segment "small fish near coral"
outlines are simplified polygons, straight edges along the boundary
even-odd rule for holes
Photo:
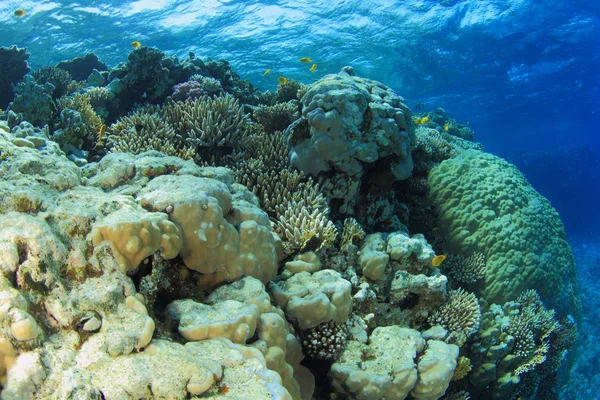
[[[413,120],[416,124],[420,125],[425,124],[430,121],[430,118],[426,116],[422,118],[414,118]]]
[[[435,267],[439,267],[442,263],[447,257],[446,255],[436,255],[432,260],[431,264]]]
[[[141,42],[137,41],[133,41],[132,43],[131,41],[131,45],[133,49],[138,49],[142,46]]]
[[[272,69],[266,69],[263,74],[263,76],[266,76],[270,74],[271,70]]]
[[[14,14],[13,12],[14,16],[18,18],[22,18],[26,15],[26,11],[24,9],[20,8],[16,10],[15,9]]]
[[[287,83],[287,79],[283,76],[279,76],[277,80],[278,80],[279,84],[283,85]]]
[[[311,63],[312,61],[312,59],[308,57],[302,57],[301,59],[300,57],[300,62],[305,63]]]
[[[447,131],[449,130],[449,125],[447,124],[446,123],[443,127],[444,130]]]
[[[315,72],[317,68],[317,64],[316,63],[312,65],[310,69],[310,72]]]

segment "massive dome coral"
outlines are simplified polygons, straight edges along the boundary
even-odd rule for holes
[[[445,242],[446,250],[453,253],[469,255],[478,252],[484,252],[487,264],[484,278],[477,285],[478,293],[488,301],[500,304],[515,299],[529,288],[537,290],[548,307],[555,309],[559,316],[573,313],[578,319],[581,315],[581,306],[574,259],[559,215],[545,198],[535,191],[518,169],[502,159],[490,154],[475,150],[466,150],[455,158],[447,160],[432,170],[429,177],[430,199],[439,214],[439,229]]]

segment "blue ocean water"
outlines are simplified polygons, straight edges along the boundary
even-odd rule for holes
[[[31,67],[49,66],[93,50],[109,67],[126,60],[133,40],[159,48],[166,53],[184,56],[191,51],[200,57],[227,58],[238,73],[262,90],[276,88],[276,77],[282,75],[309,83],[328,73],[338,72],[345,65],[352,65],[359,75],[382,81],[407,99],[412,106],[422,103],[426,111],[441,107],[459,122],[469,123],[486,150],[509,159],[520,167],[540,192],[550,199],[562,215],[569,233],[575,235],[600,234],[600,216],[595,207],[600,199],[598,160],[600,151],[599,125],[600,2],[593,0],[526,0],[292,1],[178,1],[156,0],[118,1],[10,1],[0,3],[0,45],[16,45],[29,48]],[[313,74],[297,61],[299,57],[311,57],[319,66]],[[589,153],[581,162],[568,155],[573,148]],[[561,164],[549,172],[544,160],[555,159]],[[23,19],[15,18],[12,11],[22,7],[27,13]],[[264,78],[265,69],[273,72]]]
[[[600,2],[596,0],[461,0],[233,1],[138,0],[134,1],[7,1],[0,2],[0,46],[15,45],[28,48],[33,69],[92,52],[111,67],[127,59],[132,40],[182,57],[193,51],[198,57],[226,58],[240,75],[262,90],[275,89],[278,75],[309,83],[328,73],[336,73],[345,65],[353,66],[358,75],[381,81],[406,98],[412,109],[422,104],[426,112],[441,107],[460,123],[469,124],[486,150],[506,158],[519,167],[537,190],[549,199],[561,215],[579,264],[586,310],[597,309],[597,282],[600,277],[600,48]],[[582,380],[600,367],[590,356],[577,370]],[[600,332],[591,322],[598,319],[588,313],[585,326],[590,330],[585,343],[594,343]],[[314,74],[297,61],[299,57],[310,57],[318,65]],[[25,17],[16,19],[12,12],[20,7],[26,11]],[[591,390],[580,398],[600,398],[600,392]],[[271,74],[263,76],[265,69],[271,69]]]

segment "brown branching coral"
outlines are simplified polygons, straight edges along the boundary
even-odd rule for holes
[[[366,234],[358,222],[353,218],[349,217],[344,220],[344,222],[341,237],[341,242],[340,247],[341,251],[344,251],[355,241],[363,240]]]
[[[134,154],[139,154],[145,151],[152,150],[156,150],[168,155],[178,156],[185,159],[193,158],[194,152],[192,148],[184,145],[174,130],[160,115],[156,106],[139,109],[120,119],[109,127],[107,131],[107,141],[110,148],[109,152],[128,152]]]
[[[284,83],[278,85],[274,98],[277,103],[283,103],[287,102],[291,100],[299,100],[298,93],[300,91],[305,90],[306,85],[303,84],[293,79],[289,79]]]
[[[485,263],[485,254],[477,252],[469,256],[457,255],[450,254],[443,265],[444,273],[446,273],[452,278],[460,282],[468,284],[474,283],[483,278],[485,271],[486,264]]]
[[[85,92],[87,96],[89,96],[91,106],[95,108],[106,105],[109,100],[112,93],[107,88],[103,87],[94,87],[90,88]]]
[[[247,160],[259,159],[264,166],[264,171],[282,170],[288,168],[289,164],[288,158],[289,150],[285,140],[285,135],[282,131],[277,131],[273,133],[268,133],[261,129],[257,129],[256,132],[251,133],[241,138],[241,147],[243,148],[244,156],[240,162],[234,164],[234,169],[247,170],[244,164]],[[254,127],[260,127],[260,125],[254,125]]]
[[[470,336],[478,330],[481,316],[481,313],[477,298],[473,293],[469,293],[460,288],[459,289],[450,291],[447,302],[433,313],[429,318],[430,325],[441,325],[450,333],[446,339],[447,343],[453,343],[462,346]]]
[[[191,145],[203,147],[224,146],[238,147],[241,139],[247,132],[249,120],[238,100],[230,95],[213,97],[207,97],[179,102],[172,102],[166,105],[160,112],[161,116],[174,128],[176,133]]]
[[[442,396],[442,400],[470,400],[471,398],[470,394],[464,390],[457,392],[448,394],[443,397]]]
[[[276,220],[274,230],[282,238],[284,251],[289,255],[297,251],[317,250],[330,247],[337,237],[337,230],[332,222],[328,219],[329,209],[326,198],[322,195],[313,180],[299,183],[297,191],[293,193],[291,199],[284,198],[282,203],[275,206]]]
[[[468,374],[472,369],[472,367],[471,362],[469,358],[464,356],[460,356],[457,361],[457,365],[454,371],[452,379],[454,381],[460,380],[467,376]]]
[[[279,103],[271,106],[261,105],[256,108],[253,112],[253,116],[256,121],[262,125],[267,133],[273,133],[277,131],[283,131],[294,121],[299,117],[298,105],[294,101],[283,103]]]

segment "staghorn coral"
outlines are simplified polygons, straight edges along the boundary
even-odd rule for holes
[[[462,346],[470,336],[478,330],[481,316],[480,308],[476,297],[473,293],[469,293],[460,288],[459,289],[450,291],[447,302],[433,313],[429,318],[429,323],[433,325],[438,324],[445,328],[450,333],[446,340],[449,343],[454,343]]]
[[[128,152],[134,154],[138,154],[150,150],[156,150],[168,155],[175,155],[185,159],[193,158],[194,154],[193,149],[185,145],[178,139],[175,131],[158,113],[156,107],[148,107],[139,109],[121,118],[107,129],[107,140],[109,148],[109,153],[118,152]]]
[[[469,256],[467,256],[450,254],[442,265],[443,271],[449,275],[452,278],[460,282],[468,284],[476,282],[484,277],[486,264],[485,263],[485,255],[480,252],[476,252]]]
[[[246,134],[248,127],[248,115],[244,113],[243,109],[238,100],[230,95],[223,95],[213,98],[206,98],[177,102],[170,102],[161,109],[161,116],[174,128],[176,133],[188,143],[196,147],[207,147],[222,146],[237,147],[241,138]]]
[[[271,106],[261,105],[256,108],[253,112],[254,119],[262,125],[267,133],[273,133],[277,131],[283,131],[294,121],[299,117],[298,105],[295,102],[292,101],[284,103],[279,103]]]

